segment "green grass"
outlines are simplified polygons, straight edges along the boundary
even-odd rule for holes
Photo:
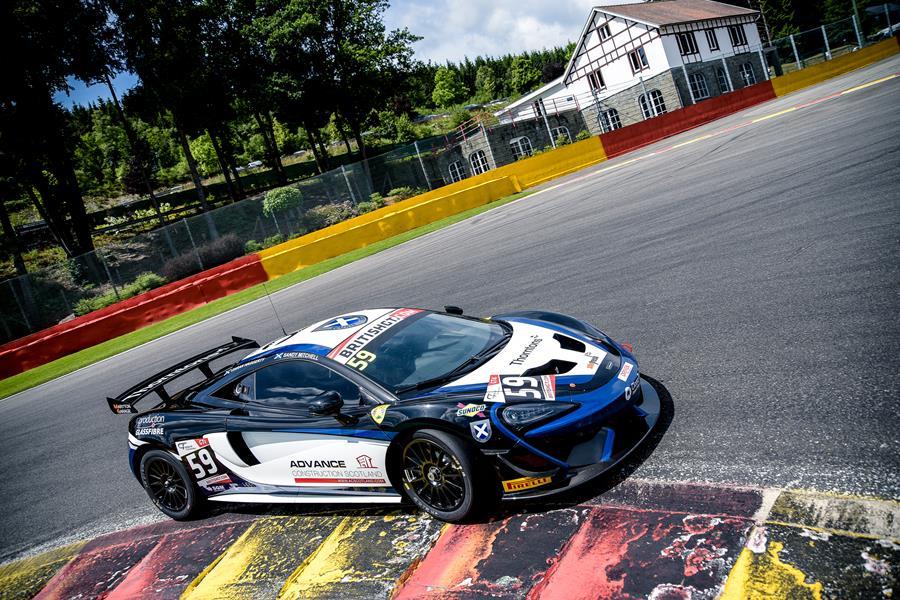
[[[427,225],[285,275],[266,283],[254,286],[133,332],[80,351],[0,381],[0,399],[30,388],[186,327],[215,316],[264,296],[267,287],[269,294],[363,258],[529,195],[532,191],[524,191],[448,217]]]

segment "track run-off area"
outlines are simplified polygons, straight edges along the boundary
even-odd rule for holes
[[[282,334],[268,299],[256,301],[0,402],[0,562],[62,547],[42,556],[43,582],[68,562],[67,582],[99,581],[88,588],[64,588],[61,570],[48,597],[159,592],[158,596],[305,596],[365,597],[409,594],[577,597],[571,581],[583,576],[590,597],[696,590],[696,598],[730,593],[724,581],[777,579],[801,595],[840,591],[850,575],[877,591],[896,590],[900,485],[900,295],[900,56],[766,103],[547,184],[535,194],[278,292],[271,298],[287,330],[366,306],[460,306],[474,316],[536,307],[571,314],[594,323],[617,340],[633,344],[642,372],[657,380],[670,398],[670,413],[653,444],[620,472],[566,503],[506,508],[500,521],[449,529],[404,507],[396,511],[242,507],[188,525],[171,523],[159,515],[127,468],[126,418],[111,414],[104,400],[168,365],[237,335],[265,342]],[[841,547],[834,577],[811,549],[830,545]],[[255,566],[247,557],[268,547],[271,556]],[[0,566],[0,591],[15,578]],[[245,588],[231,580],[250,569]]]

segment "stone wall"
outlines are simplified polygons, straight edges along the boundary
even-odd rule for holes
[[[739,71],[740,65],[747,63],[751,64],[756,84],[766,80],[764,68],[757,52],[749,52],[727,57],[725,61],[732,85],[735,90],[745,87]],[[710,97],[716,96],[729,91],[721,86],[716,72],[723,67],[721,60],[715,60],[688,64],[684,66],[689,76],[694,73],[702,73],[706,81]],[[677,67],[671,70],[679,94],[685,105],[691,104],[691,99],[687,81],[681,68]]]
[[[596,103],[582,108],[581,113],[585,122],[593,135],[603,133],[599,118],[599,113],[614,109],[618,112],[619,118],[623,127],[645,120],[638,101],[639,96],[646,92],[656,89],[662,93],[667,112],[671,112],[684,106],[672,75],[672,71],[667,71],[615,94],[603,99]]]

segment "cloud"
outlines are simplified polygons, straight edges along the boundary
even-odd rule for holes
[[[438,63],[488,55],[495,56],[564,45],[577,39],[592,7],[597,3],[592,0],[458,0],[454,2],[448,0],[396,0],[386,12],[385,21],[389,29],[407,27],[413,33],[424,38],[414,45],[417,58]]]

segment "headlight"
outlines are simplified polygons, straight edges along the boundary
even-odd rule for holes
[[[508,425],[514,428],[521,428],[562,414],[569,411],[578,405],[562,402],[542,402],[540,403],[523,403],[508,405],[501,411],[500,415],[503,421]]]

